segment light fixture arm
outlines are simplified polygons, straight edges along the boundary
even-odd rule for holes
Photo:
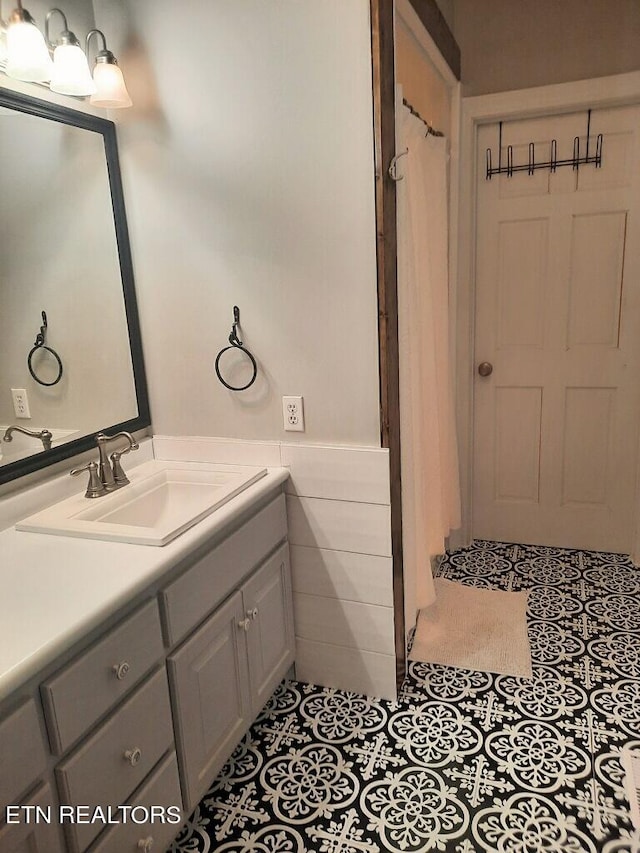
[[[47,14],[45,20],[45,37],[47,44],[51,50],[60,45],[69,45],[80,46],[80,43],[74,33],[69,30],[66,16],[63,11],[57,8],[52,8]],[[56,42],[52,42],[50,38],[50,31],[49,27],[51,17],[56,13],[61,15],[64,23],[62,32]]]
[[[95,35],[100,37],[102,41],[102,48],[96,55],[95,62],[117,65],[117,61],[113,53],[107,48],[106,39],[103,32],[98,29],[91,29],[86,36],[85,48],[85,52],[88,58],[91,38]]]
[[[16,7],[10,14],[8,20],[8,24],[17,23],[29,23],[35,25],[35,21],[29,11],[23,8],[21,0],[16,0]]]

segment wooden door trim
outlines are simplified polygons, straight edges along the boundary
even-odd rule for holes
[[[472,536],[474,347],[475,343],[474,315],[475,291],[476,187],[476,152],[478,127],[483,124],[505,120],[522,119],[592,108],[596,109],[640,103],[640,71],[628,74],[465,98],[462,102],[460,151],[458,228],[456,361],[457,423],[459,444],[463,527],[455,539],[455,547],[469,545]],[[640,522],[635,537],[634,562],[640,561]],[[636,490],[636,517],[640,516],[640,491]]]
[[[404,678],[406,666],[402,527],[401,450],[399,402],[399,354],[398,329],[396,188],[387,171],[395,152],[395,97],[394,0],[370,0],[374,137],[376,227],[380,406],[381,446],[389,449],[391,531],[392,549],[396,680],[398,687]]]
[[[401,452],[399,397],[399,371],[397,257],[396,190],[387,169],[395,153],[395,59],[394,36],[394,0],[370,0],[374,141],[379,352],[381,446],[389,449],[390,489],[396,668],[396,678],[398,687],[405,675],[406,666],[402,527]],[[452,74],[459,79],[459,50],[434,0],[409,0],[412,6],[447,63],[457,65],[457,72],[452,67]]]
[[[453,74],[458,81],[461,77],[461,51],[446,21],[435,0],[409,0],[418,17]]]

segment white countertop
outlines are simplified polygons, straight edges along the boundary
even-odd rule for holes
[[[0,700],[18,688],[76,642],[140,593],[190,553],[233,522],[262,498],[286,481],[289,475],[288,468],[267,468],[267,474],[229,502],[164,546],[157,547],[17,531],[12,527],[0,533]]]

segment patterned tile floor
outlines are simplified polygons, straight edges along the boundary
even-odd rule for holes
[[[535,678],[529,680],[424,664],[413,664],[397,704],[296,682],[281,685],[171,847],[171,853],[250,853],[391,853],[411,851],[542,853],[640,853],[640,834],[631,827],[619,753],[624,744],[640,748],[640,574],[625,557],[607,554],[480,542],[445,557],[439,575],[476,586],[512,590],[529,589],[529,627]]]

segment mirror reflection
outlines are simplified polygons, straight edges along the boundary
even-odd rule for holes
[[[2,468],[41,453],[45,465],[50,452],[116,424],[126,423],[137,428],[140,415],[111,190],[103,132],[0,106],[0,444],[0,477]],[[78,114],[79,122],[107,125],[111,123]]]

